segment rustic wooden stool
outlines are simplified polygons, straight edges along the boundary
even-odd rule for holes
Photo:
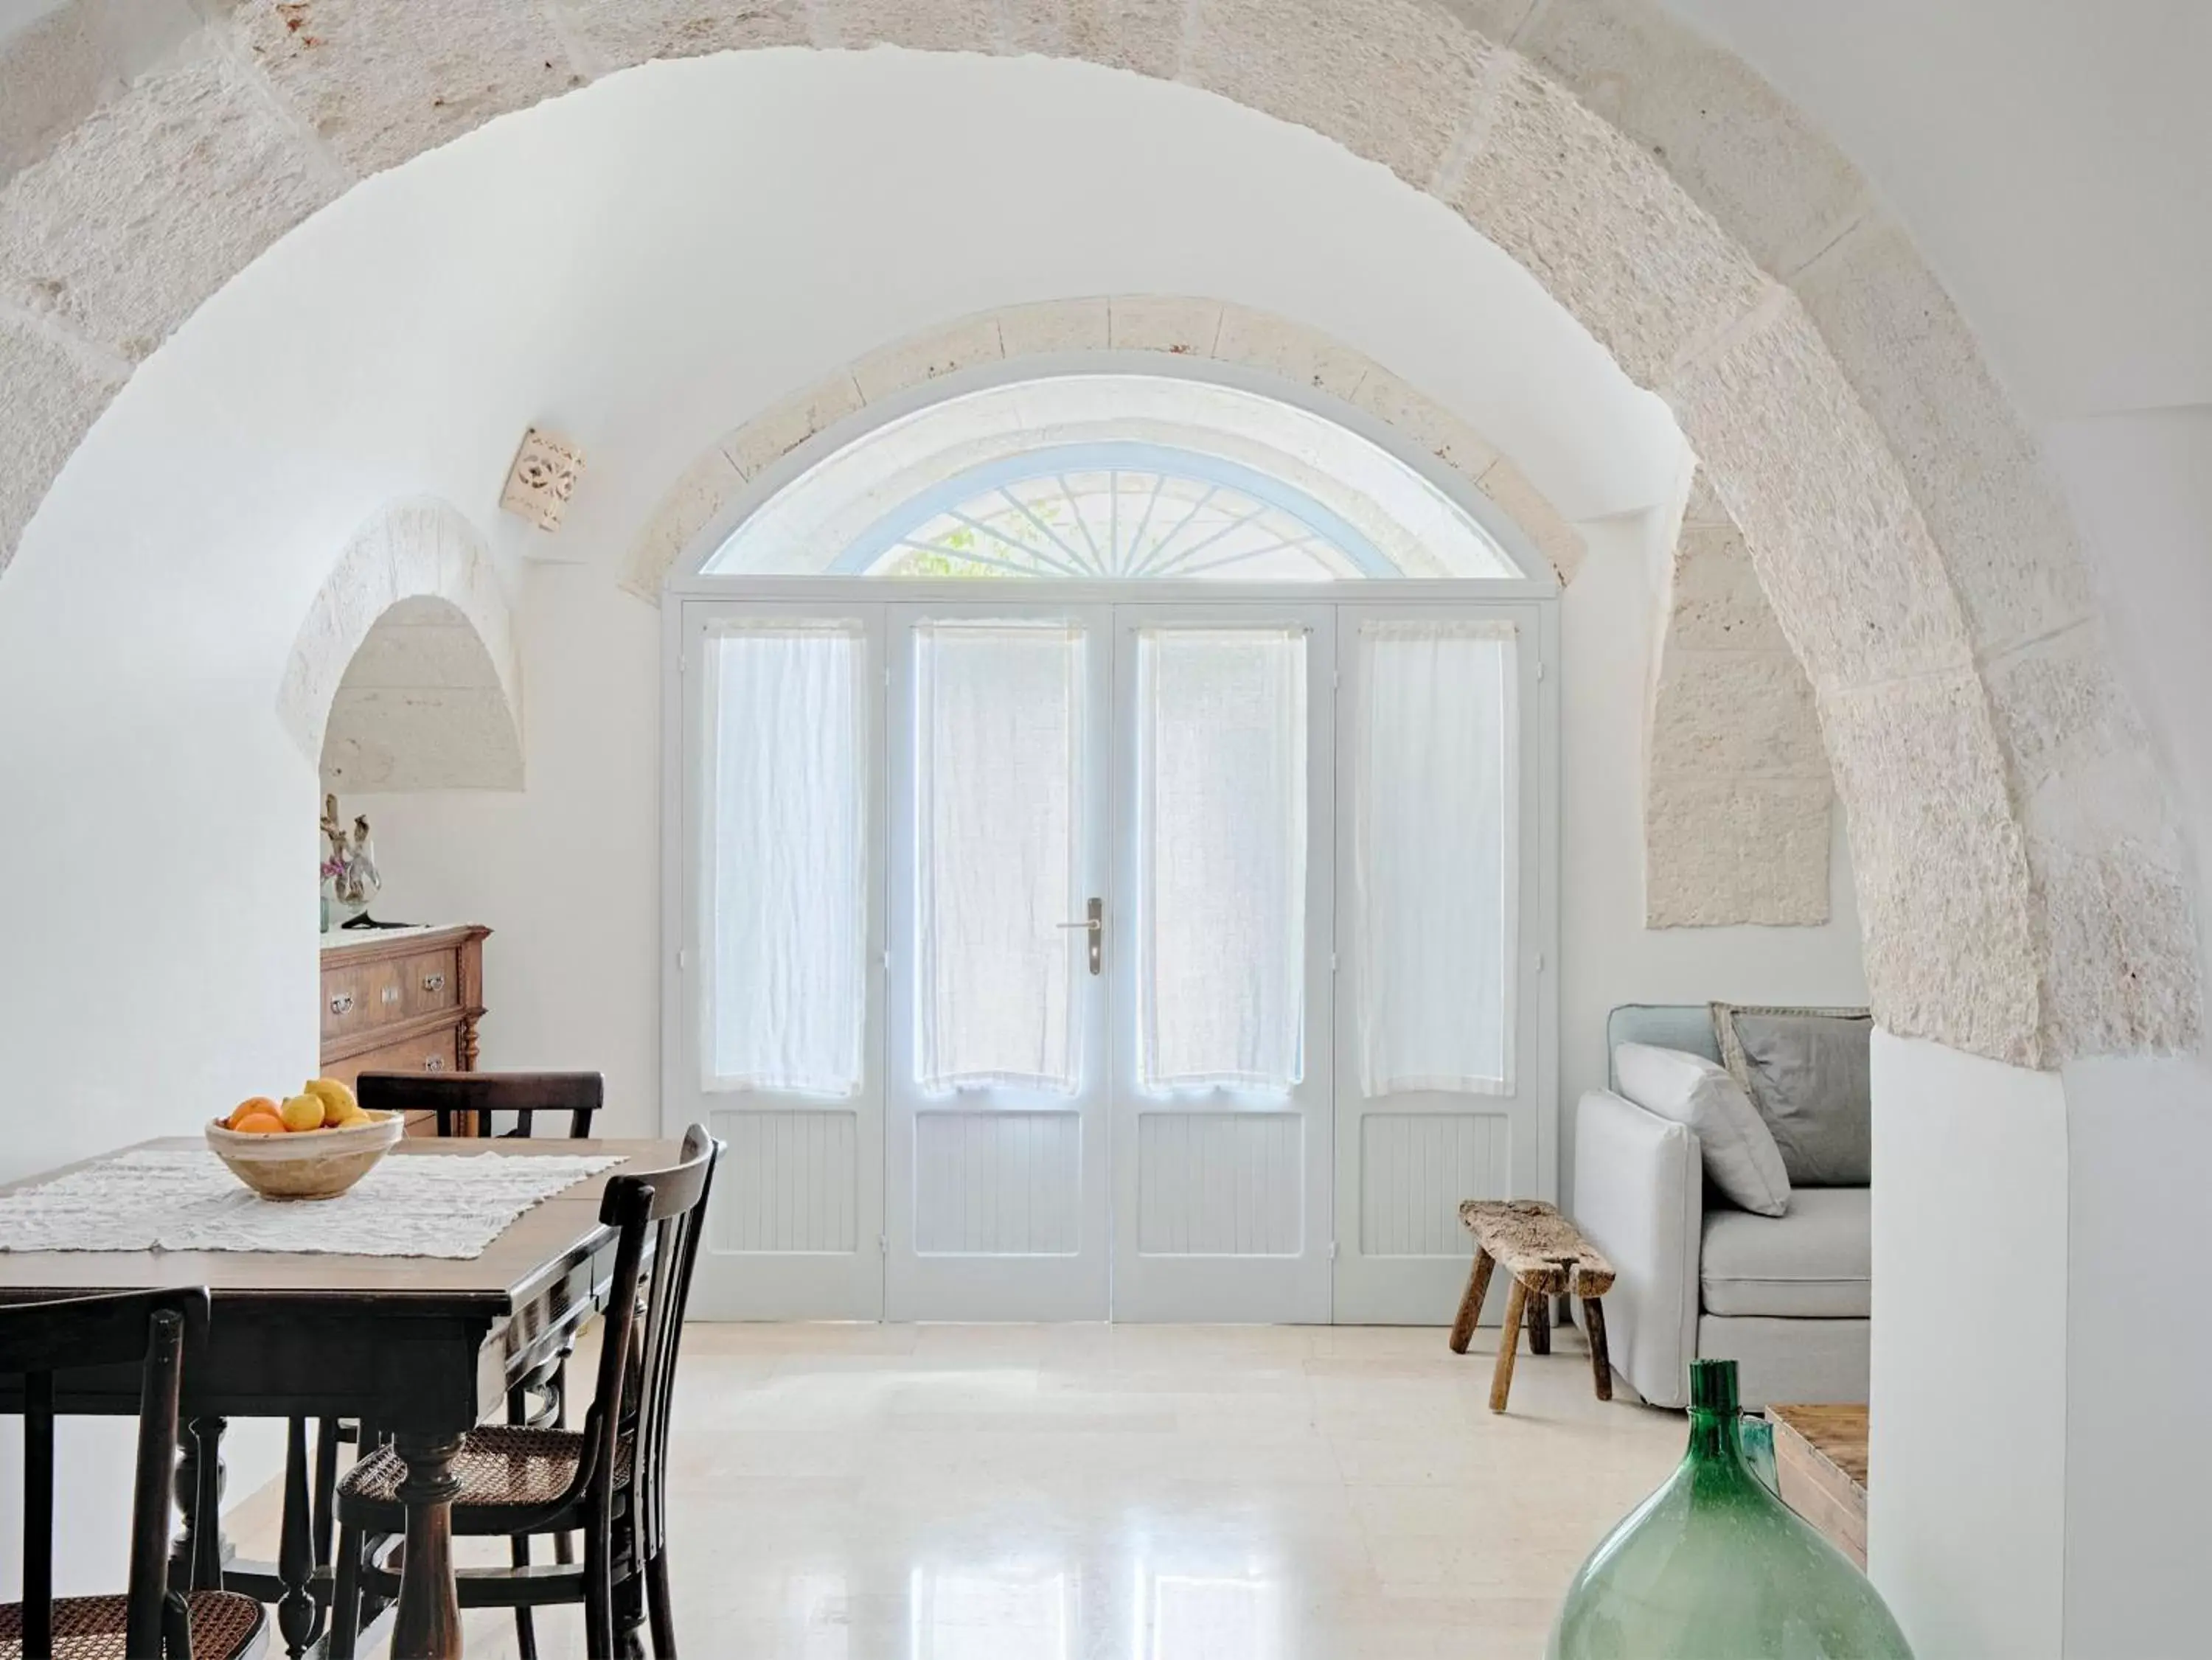
[[[1531,1353],[1549,1353],[1550,1299],[1559,1298],[1563,1318],[1570,1298],[1581,1301],[1598,1400],[1612,1399],[1612,1379],[1601,1300],[1616,1280],[1613,1268],[1552,1204],[1542,1201],[1465,1201],[1459,1209],[1462,1222],[1474,1237],[1475,1250],[1470,1278],[1449,1340],[1453,1353],[1466,1353],[1496,1265],[1503,1265],[1511,1280],[1488,1404],[1499,1414],[1506,1408],[1523,1319],[1529,1325]]]

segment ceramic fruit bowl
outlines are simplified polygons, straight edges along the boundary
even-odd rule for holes
[[[327,1199],[342,1195],[366,1174],[403,1136],[405,1125],[398,1114],[367,1114],[366,1121],[338,1128],[276,1134],[239,1132],[212,1121],[204,1130],[209,1145],[241,1181],[264,1197],[277,1200]]]

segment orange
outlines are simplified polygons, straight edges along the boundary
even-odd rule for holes
[[[283,1134],[286,1129],[283,1122],[274,1111],[261,1111],[241,1115],[228,1127],[240,1133],[257,1134]]]
[[[242,1120],[250,1115],[264,1112],[271,1116],[278,1116],[278,1104],[272,1099],[262,1096],[250,1098],[238,1105],[222,1122],[227,1128],[236,1130],[240,1128]]]

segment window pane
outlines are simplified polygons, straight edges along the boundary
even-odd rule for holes
[[[1139,634],[1140,1063],[1144,1085],[1154,1089],[1221,1085],[1284,1091],[1302,1078],[1307,827],[1307,642],[1303,628],[1148,628]]]
[[[1359,978],[1358,1034],[1363,1093],[1370,1097],[1413,1090],[1499,1094],[1512,1093],[1518,799],[1516,636],[1510,621],[1370,621],[1360,631],[1362,730],[1358,733],[1354,857]]]
[[[927,1090],[1007,1084],[1073,1094],[1079,1068],[1073,1018],[1085,939],[1059,924],[1083,916],[1077,800],[1082,755],[1084,631],[1069,624],[994,621],[928,623],[916,627],[917,1075]]]
[[[866,924],[866,636],[858,621],[739,623],[708,640],[709,738],[706,813],[703,1087],[709,1091],[771,1089],[832,1097],[853,1096],[861,1085]]]

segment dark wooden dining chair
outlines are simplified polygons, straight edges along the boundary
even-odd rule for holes
[[[665,1490],[669,1420],[685,1309],[712,1178],[723,1145],[695,1124],[686,1133],[678,1164],[663,1170],[620,1173],[608,1178],[599,1218],[618,1233],[592,1400],[580,1431],[497,1426],[471,1431],[452,1467],[459,1484],[451,1513],[455,1535],[517,1538],[580,1530],[585,1537],[582,1563],[465,1568],[457,1580],[462,1607],[514,1607],[520,1618],[533,1607],[581,1602],[586,1617],[586,1654],[617,1656],[617,1602],[627,1628],[641,1597],[658,1660],[672,1660],[675,1646],[666,1564]],[[330,1652],[334,1660],[351,1660],[364,1589],[386,1596],[397,1590],[397,1576],[371,1557],[370,1539],[399,1535],[404,1524],[398,1493],[405,1467],[389,1448],[377,1448],[353,1467],[338,1484],[339,1540]]]
[[[478,1072],[440,1075],[371,1070],[360,1074],[355,1083],[356,1096],[364,1110],[402,1114],[432,1112],[438,1136],[532,1137],[541,1113],[549,1117],[544,1133],[580,1139],[591,1136],[594,1117],[605,1103],[605,1076],[597,1072]],[[319,1569],[332,1564],[337,1464],[340,1442],[359,1440],[361,1427],[328,1419],[318,1425],[312,1529],[314,1560]],[[565,1415],[566,1353],[521,1379],[508,1392],[509,1423],[538,1427],[560,1426]],[[518,1615],[524,1660],[533,1660],[534,1646],[526,1611]],[[567,1560],[570,1550],[565,1535],[555,1536],[556,1560]],[[527,1541],[517,1543],[516,1564],[528,1564]]]
[[[435,1113],[438,1135],[532,1136],[538,1114],[567,1114],[566,1127],[544,1132],[579,1139],[590,1137],[593,1117],[605,1103],[604,1075],[592,1072],[483,1072],[436,1074],[372,1071],[362,1073],[355,1087],[362,1106],[368,1111]],[[501,1130],[495,1120],[511,1115],[516,1122]]]
[[[265,1633],[264,1610],[250,1597],[216,1590],[177,1594],[169,1590],[172,1506],[182,1382],[187,1362],[204,1353],[210,1306],[206,1289],[70,1298],[0,1309],[0,1377],[20,1378],[24,1449],[21,1602],[0,1607],[0,1656],[70,1656],[74,1660],[235,1660],[260,1651]],[[140,1369],[140,1408],[126,1592],[120,1596],[53,1597],[53,1529],[56,1373],[122,1366]],[[193,1533],[213,1547],[216,1530],[198,1527]]]

